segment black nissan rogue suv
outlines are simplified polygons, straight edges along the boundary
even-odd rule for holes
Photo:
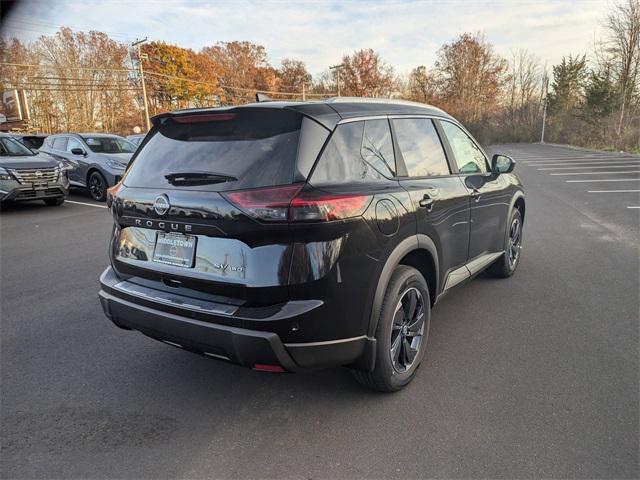
[[[154,117],[152,129],[137,150],[122,181],[110,190],[107,201],[115,221],[110,246],[111,265],[101,276],[100,298],[105,314],[119,327],[136,330],[170,345],[265,371],[297,371],[341,365],[350,366],[359,382],[381,391],[397,391],[410,381],[426,352],[431,307],[453,287],[485,270],[498,277],[512,276],[520,260],[525,204],[523,189],[509,157],[495,154],[490,163],[480,146],[455,119],[435,107],[400,101],[338,98],[320,102],[264,102],[229,108],[179,110]]]

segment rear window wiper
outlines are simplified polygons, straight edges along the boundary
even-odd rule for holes
[[[182,172],[178,173],[175,173],[164,175],[171,185],[203,185],[237,181],[237,178],[227,175],[215,173],[199,172]]]

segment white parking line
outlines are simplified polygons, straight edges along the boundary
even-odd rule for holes
[[[637,178],[633,179],[600,179],[578,180],[567,180],[564,182],[569,183],[576,183],[597,182],[616,182],[620,181],[625,182],[636,182],[640,181],[640,178]]]
[[[627,206],[628,209],[640,209],[640,206]]]
[[[546,158],[548,159],[534,161],[530,160],[524,160],[517,157],[516,160],[520,160],[520,162],[527,164],[561,163],[604,163],[611,162],[609,163],[628,162],[635,162],[640,161],[640,157],[632,158],[587,158],[573,159],[551,158]]]
[[[614,161],[608,161],[578,162],[573,161],[569,162],[557,162],[557,161],[546,163],[548,162],[542,162],[522,163],[526,166],[546,167],[559,166],[579,166],[583,165],[587,166],[598,165],[631,165],[640,163],[640,160],[616,160]]]
[[[640,190],[591,190],[587,192],[590,193],[632,193],[639,192],[640,194]]]
[[[564,176],[569,175],[582,175],[605,174],[627,174],[632,173],[630,174],[640,173],[640,171],[621,171],[617,172],[613,171],[607,171],[603,172],[582,172],[560,173],[552,173],[548,175],[556,176],[560,175]]]
[[[618,168],[629,168],[629,165],[618,165],[596,166],[586,166],[577,166],[565,167],[567,166],[559,167],[552,167],[538,168],[537,170],[541,171],[558,170],[564,170],[587,169],[595,169]],[[636,165],[631,165],[631,167],[640,167]]]
[[[101,205],[89,203],[75,201],[69,200],[65,200],[66,203],[70,203],[75,204],[89,206],[93,207],[106,209],[107,208],[105,205]]]

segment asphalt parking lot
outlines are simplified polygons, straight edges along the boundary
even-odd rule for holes
[[[528,192],[523,257],[516,276],[503,281],[480,277],[447,296],[434,310],[428,354],[413,384],[395,395],[369,393],[354,382],[344,368],[302,375],[261,373],[185,352],[112,326],[103,315],[97,297],[99,275],[106,266],[111,215],[84,195],[75,193],[63,207],[46,207],[37,203],[7,208],[0,214],[1,376],[1,473],[3,478],[373,478],[552,478],[639,478],[639,386],[640,157],[543,145],[504,145],[491,148],[512,155]]]

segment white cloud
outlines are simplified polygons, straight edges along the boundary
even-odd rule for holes
[[[287,56],[303,59],[314,74],[339,61],[342,54],[361,48],[374,48],[401,73],[421,64],[432,65],[439,46],[465,32],[482,31],[500,54],[508,56],[512,49],[526,48],[550,65],[569,53],[589,52],[598,33],[599,22],[606,13],[608,5],[603,1],[560,2],[552,0],[522,1],[495,0],[491,1],[455,0],[440,2],[418,0],[346,1],[221,0],[217,1],[183,0],[140,0],[80,1],[52,0],[48,2],[25,2],[3,27],[4,32],[31,39],[40,34],[51,34],[60,24],[83,30],[94,29],[110,32],[115,39],[123,41],[145,36],[196,49],[219,41],[248,40],[265,46],[274,65]]]

